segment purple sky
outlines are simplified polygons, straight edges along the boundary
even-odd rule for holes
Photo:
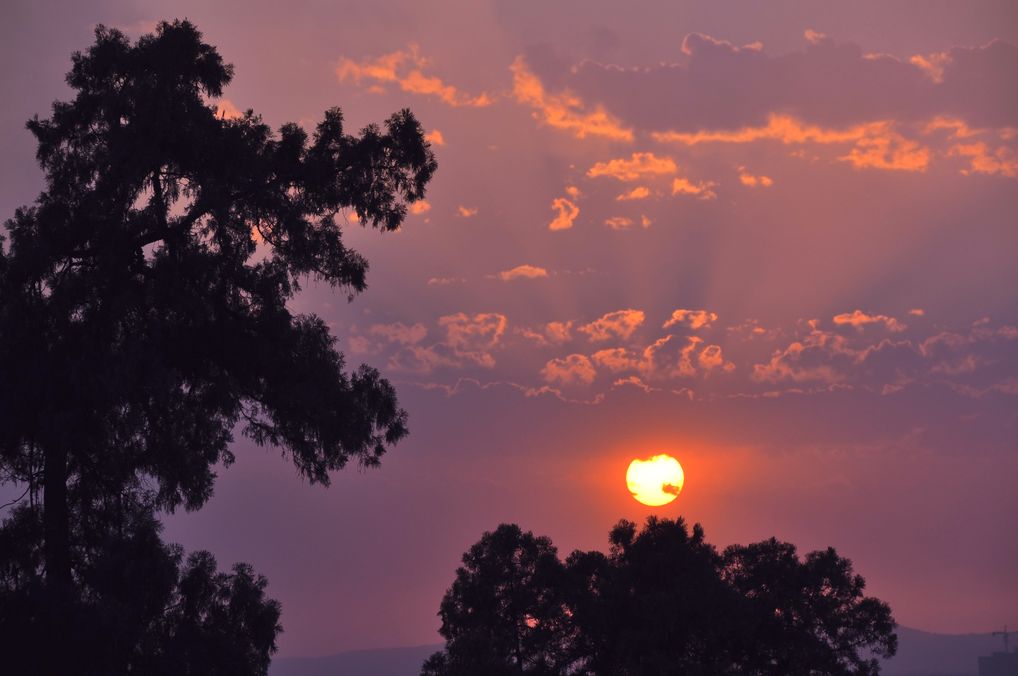
[[[1018,208],[1018,13],[1012,2],[603,2],[219,2],[16,2],[0,8],[0,214],[33,200],[42,183],[24,121],[68,94],[63,82],[71,51],[86,47],[100,21],[136,36],[163,18],[190,18],[237,68],[223,111],[255,109],[273,126],[292,120],[310,127],[328,106],[341,105],[352,129],[410,106],[431,134],[440,166],[423,209],[393,235],[347,226],[347,241],[370,260],[369,290],[353,301],[312,284],[293,306],[327,318],[351,364],[372,363],[394,381],[411,418],[411,435],[373,471],[346,470],[327,489],[307,486],[278,452],[243,443],[205,510],[169,519],[167,538],[213,551],[224,565],[244,559],[265,575],[284,608],[280,655],[319,655],[348,649],[436,642],[438,604],[464,549],[504,520],[550,536],[561,550],[604,548],[611,524],[653,513],[699,521],[718,546],[776,536],[807,550],[832,545],[851,559],[902,624],[933,631],[975,632],[1018,621]],[[666,508],[644,508],[630,498],[623,479],[629,460],[661,452],[675,455],[686,469],[686,490]]]

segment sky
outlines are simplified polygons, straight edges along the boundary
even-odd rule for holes
[[[574,549],[606,549],[608,529],[621,518],[641,521],[651,514],[701,523],[718,547],[776,536],[807,551],[831,545],[848,558],[903,625],[936,632],[983,632],[1018,623],[1018,96],[1018,11],[1012,2],[607,2],[603,0],[433,2],[13,2],[0,10],[0,212],[5,218],[36,197],[43,183],[24,121],[69,95],[63,80],[72,50],[87,48],[97,22],[138,37],[161,19],[190,18],[237,72],[219,105],[226,115],[253,108],[274,128],[291,120],[311,130],[328,107],[342,106],[350,131],[410,107],[427,131],[440,167],[425,197],[398,232],[384,234],[342,221],[346,242],[370,260],[367,291],[353,299],[312,282],[292,305],[326,319],[350,365],[373,364],[395,384],[412,432],[373,469],[346,468],[326,488],[307,485],[278,450],[237,441],[237,463],[220,473],[215,495],[202,511],[167,518],[166,539],[214,552],[222,566],[245,560],[270,579],[269,593],[284,604],[280,656],[326,655],[344,650],[439,642],[437,608],[464,550],[503,521],[550,537],[564,556]],[[665,452],[680,459],[686,486],[676,502],[653,509],[634,502],[624,483],[629,460]]]

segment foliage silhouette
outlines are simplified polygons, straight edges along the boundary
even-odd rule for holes
[[[864,580],[832,548],[799,558],[793,545],[775,540],[728,548],[721,554],[707,542],[698,523],[690,533],[684,521],[650,517],[641,531],[632,522],[621,521],[611,530],[609,553],[576,551],[561,565],[549,540],[504,524],[468,551],[455,581],[443,599],[440,614],[446,647],[424,663],[424,676],[446,676],[475,673],[634,675],[648,674],[790,676],[879,674],[877,656],[892,657],[898,645],[889,606],[864,594]],[[548,575],[526,574],[535,567],[522,552],[532,548],[539,542]],[[526,635],[541,635],[540,642],[516,643],[505,639],[521,627],[517,618],[525,618]]]
[[[22,606],[0,598],[0,621],[10,628],[18,606],[35,618],[24,626],[45,628],[44,615],[55,622],[45,635],[0,638],[1,647],[24,651],[44,640],[54,654],[66,654],[69,674],[84,664],[71,655],[69,634],[102,625],[86,614],[92,595],[111,600],[131,563],[121,549],[147,543],[145,563],[158,567],[170,589],[138,613],[170,623],[172,607],[158,608],[158,599],[188,597],[185,582],[205,601],[198,615],[181,614],[174,635],[215,642],[216,624],[237,617],[261,617],[250,641],[259,655],[248,662],[256,674],[275,644],[274,605],[261,599],[261,581],[243,566],[224,578],[205,554],[187,558],[160,544],[153,524],[157,510],[198,509],[212,496],[216,465],[234,462],[229,446],[237,428],[259,444],[279,445],[310,482],[328,484],[329,473],[353,460],[375,466],[388,447],[407,435],[406,418],[389,383],[368,366],[349,373],[324,322],[315,315],[293,315],[286,305],[307,279],[321,280],[352,295],[366,288],[367,261],[343,244],[340,222],[349,209],[365,224],[390,232],[402,223],[409,204],[421,198],[437,165],[419,123],[407,109],[353,136],[345,133],[341,111],[330,108],[311,136],[293,123],[274,133],[251,111],[229,120],[213,106],[234,72],[188,21],[173,21],[132,43],[119,31],[98,26],[94,45],[75,55],[67,78],[74,100],[54,103],[51,118],[30,120],[47,186],[32,206],[19,209],[6,224],[9,242],[0,241],[0,479],[28,485],[30,503],[3,524],[6,574],[0,594],[21,597]],[[119,572],[101,585],[103,565]],[[227,648],[209,643],[201,650],[211,655]]]

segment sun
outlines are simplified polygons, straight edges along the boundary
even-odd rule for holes
[[[684,480],[684,472],[678,460],[668,454],[661,454],[645,459],[633,459],[626,473],[627,486],[636,501],[649,506],[662,506],[675,500],[683,488]]]

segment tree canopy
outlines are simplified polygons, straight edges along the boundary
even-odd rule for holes
[[[350,371],[321,317],[293,314],[287,304],[308,280],[320,280],[352,296],[366,288],[367,261],[342,243],[347,213],[385,232],[400,227],[410,203],[420,199],[437,166],[420,124],[407,109],[350,136],[339,108],[329,109],[311,134],[293,123],[272,131],[252,110],[233,120],[217,112],[216,104],[234,71],[189,21],[172,21],[132,43],[119,31],[98,26],[94,45],[75,55],[67,81],[74,99],[55,103],[50,118],[30,120],[47,186],[34,204],[17,210],[0,241],[0,479],[26,486],[30,499],[3,524],[4,537],[22,536],[17,548],[0,550],[0,594],[39,589],[30,604],[62,609],[50,619],[76,616],[65,609],[100,590],[90,572],[98,559],[112,565],[116,548],[140,537],[158,540],[157,531],[138,524],[157,510],[198,509],[212,496],[216,467],[233,463],[231,445],[238,430],[258,443],[280,447],[310,482],[328,484],[329,474],[352,460],[371,466],[408,431],[392,385],[369,366]],[[151,561],[166,566],[166,581],[180,599],[188,580],[210,624],[224,598],[256,598],[263,584],[243,566],[224,578],[203,554],[186,558],[150,543]],[[256,632],[265,651],[274,646],[275,629]],[[10,619],[8,603],[0,603],[0,623]],[[275,628],[267,605],[259,622]]]
[[[879,674],[878,657],[892,657],[898,644],[889,607],[878,599],[864,596],[865,580],[853,572],[851,562],[830,549],[799,557],[794,546],[773,539],[751,545],[733,545],[720,553],[705,540],[704,530],[696,524],[690,532],[684,521],[650,517],[641,531],[633,522],[621,521],[611,530],[609,553],[576,551],[562,563],[549,540],[508,524],[487,533],[464,555],[463,564],[441,604],[441,633],[447,642],[445,649],[429,658],[421,672],[426,676],[458,676],[462,674],[579,674],[623,676],[645,674],[791,676]]]

